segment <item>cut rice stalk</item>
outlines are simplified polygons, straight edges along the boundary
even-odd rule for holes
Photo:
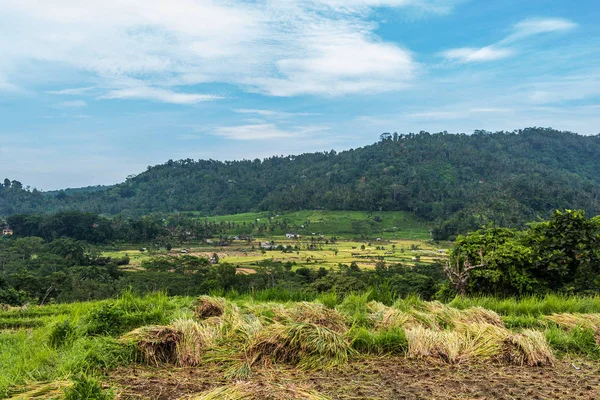
[[[519,365],[539,366],[554,365],[555,358],[543,332],[528,329],[519,334],[514,334],[509,336],[505,341],[505,351],[504,355],[505,359],[512,363]]]
[[[203,319],[213,317],[218,317],[224,314],[226,304],[226,300],[222,298],[206,296],[201,296],[195,300],[193,305],[194,309],[194,313],[198,319]]]
[[[287,400],[330,400],[330,398],[313,390],[299,386],[290,384],[265,383],[259,382],[241,382],[220,387],[198,396],[191,397],[190,400]]]

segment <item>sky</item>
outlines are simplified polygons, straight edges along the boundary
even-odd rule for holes
[[[376,142],[382,132],[471,132],[476,129],[510,131],[531,126],[551,127],[587,135],[600,133],[600,4],[595,0],[101,0],[0,0],[0,176],[43,190],[116,183],[151,166],[172,159],[244,159],[354,148]]]

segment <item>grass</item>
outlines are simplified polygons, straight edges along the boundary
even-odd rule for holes
[[[600,313],[600,295],[587,297],[581,296],[565,296],[552,294],[541,297],[539,296],[530,296],[517,299],[513,298],[501,299],[493,297],[473,297],[469,298],[459,297],[455,298],[449,305],[461,309],[478,306],[490,310],[494,311],[501,315],[512,316],[534,316],[549,315],[557,313]]]
[[[139,298],[130,293],[126,293],[118,300],[43,306],[0,312],[0,320],[37,321],[34,326],[5,329],[0,332],[0,398],[7,397],[16,390],[23,391],[42,382],[63,381],[82,374],[93,375],[121,365],[126,365],[137,360],[138,355],[135,347],[122,344],[116,339],[107,335],[144,325],[150,321],[167,322],[179,315],[186,299],[170,299],[161,293]],[[99,313],[98,310],[106,310],[109,305],[111,310],[118,309],[119,313]],[[122,320],[111,320],[117,314]],[[109,328],[110,324],[115,324],[117,328]]]
[[[374,238],[361,240],[353,239],[339,239],[334,243],[325,243],[325,238],[312,244],[311,237],[303,237],[299,240],[295,239],[289,239],[282,235],[273,235],[266,238],[257,238],[250,244],[244,240],[233,241],[230,245],[225,247],[202,243],[188,243],[181,245],[189,250],[191,255],[210,258],[216,252],[219,256],[221,262],[226,262],[250,270],[257,268],[262,261],[267,260],[296,263],[293,268],[305,267],[314,268],[338,268],[339,264],[344,264],[348,265],[355,261],[361,268],[373,269],[377,261],[382,259],[389,263],[402,263],[408,265],[413,265],[417,262],[412,259],[418,256],[420,263],[431,263],[447,255],[439,252],[441,244],[433,244],[423,239],[390,239],[382,238],[381,242]],[[151,255],[147,252],[141,253],[137,250],[116,250],[112,248],[102,253],[105,257],[122,257],[128,254],[131,264],[120,268],[133,272],[140,270],[142,261],[150,259]],[[267,241],[274,241],[276,245],[299,247],[291,252],[283,252],[279,250],[267,250],[263,253],[260,248],[261,243]],[[173,255],[181,255],[181,248],[174,248],[168,254]],[[167,254],[166,249],[159,254]],[[310,249],[311,244],[316,247]]]
[[[362,327],[357,327],[350,331],[349,335],[351,342],[351,347],[360,353],[366,354],[383,355],[406,354],[408,344],[405,331],[401,328],[383,329],[375,331]]]
[[[154,366],[201,367],[209,365],[222,373],[222,379],[243,381],[257,371],[283,364],[290,368],[317,370],[343,366],[355,357],[403,355],[411,359],[447,363],[486,363],[490,361],[528,366],[552,365],[557,358],[572,357],[600,360],[599,332],[600,314],[595,314],[598,298],[546,297],[537,299],[542,304],[534,305],[531,298],[502,300],[488,298],[456,299],[449,304],[423,301],[414,296],[385,304],[373,300],[372,293],[355,293],[342,298],[334,293],[312,296],[309,302],[302,296],[284,291],[268,291],[251,295],[231,293],[196,298],[171,298],[159,293],[143,297],[128,293],[115,300],[36,307],[0,312],[0,320],[36,322],[33,326],[18,326],[0,331],[0,399],[20,393],[57,393],[87,390],[99,399],[111,398],[111,391],[97,391],[97,384],[108,370],[137,363]],[[229,385],[196,398],[218,398],[218,394],[237,392],[260,399],[254,387],[247,382]],[[284,385],[273,388],[289,398],[309,389]]]
[[[347,238],[356,237],[362,234],[369,237],[398,238],[425,240],[430,238],[428,225],[419,221],[410,213],[399,211],[371,212],[353,211],[330,211],[317,210],[313,211],[302,211],[283,213],[277,213],[261,212],[209,217],[202,218],[210,222],[233,222],[241,224],[247,224],[254,223],[268,226],[275,225],[274,235],[282,235],[289,232],[296,232],[302,235],[323,234]],[[283,223],[285,220],[288,225],[287,231],[277,227],[276,223]]]

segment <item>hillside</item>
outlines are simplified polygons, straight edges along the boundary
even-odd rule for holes
[[[551,211],[561,208],[584,209],[591,215],[599,214],[600,180],[600,141],[598,136],[586,136],[542,128],[530,128],[513,132],[476,132],[472,135],[424,132],[406,135],[386,134],[375,144],[338,153],[334,151],[242,161],[186,160],[172,161],[152,167],[120,184],[95,192],[60,192],[55,195],[26,190],[17,182],[0,190],[0,215],[75,209],[105,214],[141,215],[153,212],[197,211],[203,215],[231,214],[252,211],[327,210],[409,211],[422,220],[433,222],[435,238],[447,238],[491,222],[504,226],[520,226],[529,221],[548,216]]]

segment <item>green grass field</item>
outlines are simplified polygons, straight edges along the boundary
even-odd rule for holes
[[[563,393],[561,398],[590,399],[600,394],[600,384],[593,377],[600,358],[600,347],[596,341],[600,319],[600,298],[555,296],[502,301],[491,299],[457,299],[448,305],[409,298],[387,305],[369,300],[369,294],[356,294],[343,298],[330,293],[316,297],[310,302],[291,302],[285,293],[269,292],[269,302],[260,301],[262,294],[248,295],[226,294],[226,298],[169,298],[159,293],[139,298],[129,292],[116,300],[0,310],[0,320],[6,322],[0,329],[0,398],[41,399],[95,399],[128,398],[195,399],[229,398],[262,399],[267,394],[275,399],[353,399],[356,393],[344,390],[358,380],[366,391],[369,379],[384,379],[379,375],[368,377],[360,365],[373,365],[379,374],[401,369],[408,363],[412,369],[453,375],[461,365],[467,365],[471,375],[487,364],[499,372],[521,367],[517,383],[531,375],[531,381],[558,387],[566,385],[557,376],[566,376],[562,366],[576,365],[581,371],[575,378],[584,391]],[[391,392],[382,393],[374,389],[360,398],[398,398]],[[332,385],[313,383],[330,377],[340,371]],[[456,366],[454,370],[443,370],[443,364]],[[515,324],[517,317],[527,325]],[[314,378],[302,380],[308,372]],[[174,384],[187,388],[183,393]],[[498,313],[479,304],[498,309]],[[236,391],[242,395],[226,397]]]
[[[412,265],[417,262],[428,263],[446,259],[449,243],[433,244],[427,241],[406,239],[397,239],[368,241],[338,240],[334,243],[327,244],[323,241],[314,243],[315,249],[306,248],[312,244],[309,237],[302,237],[298,239],[289,239],[284,236],[271,236],[268,241],[283,246],[299,246],[299,250],[290,252],[284,252],[280,250],[269,250],[261,251],[260,246],[267,241],[257,238],[250,243],[244,240],[234,240],[230,246],[219,246],[203,243],[191,243],[175,247],[169,253],[165,250],[150,253],[146,252],[141,252],[137,249],[111,250],[103,252],[103,256],[120,258],[126,256],[130,257],[130,265],[135,268],[144,260],[148,259],[154,255],[180,255],[182,248],[189,249],[191,255],[209,257],[214,253],[218,254],[221,262],[226,262],[244,268],[249,268],[264,260],[269,260],[285,262],[294,262],[299,266],[335,268],[340,264],[348,265],[355,261],[361,268],[374,268],[375,264],[382,260],[388,263],[400,263]]]
[[[407,212],[397,211],[372,212],[354,211],[298,211],[296,212],[281,213],[261,212],[209,217],[203,217],[205,221],[216,222],[254,223],[270,225],[279,222],[287,221],[289,227],[288,230],[304,235],[319,234],[349,238],[357,237],[362,235],[373,238],[378,237],[390,239],[412,239],[425,240],[430,238],[429,225],[419,221],[411,214]],[[282,235],[288,232],[278,229],[273,232],[266,232],[265,237],[271,234]]]

